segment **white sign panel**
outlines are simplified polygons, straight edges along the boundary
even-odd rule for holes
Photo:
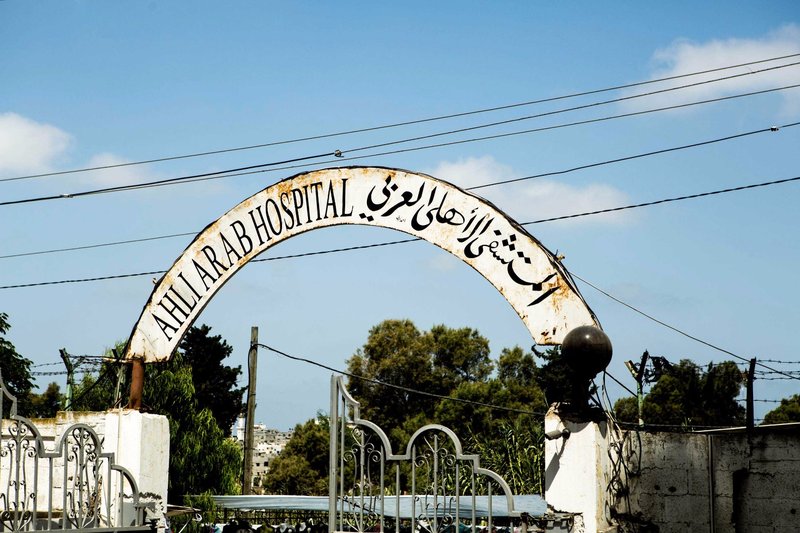
[[[553,255],[521,227],[490,203],[450,184],[425,175],[395,169],[354,167],[327,169],[301,174],[268,187],[240,203],[201,232],[157,284],[128,342],[126,356],[152,362],[169,359],[185,332],[214,295],[236,271],[269,247],[291,237],[317,228],[346,224],[370,225],[395,229],[419,237],[455,255],[473,267],[498,289],[523,320],[537,344],[559,344],[569,330],[580,325],[599,325],[564,269]]]

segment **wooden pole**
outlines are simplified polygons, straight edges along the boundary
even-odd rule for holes
[[[258,341],[258,328],[254,326],[251,329],[251,337],[250,348],[248,356],[248,388],[246,412],[245,439],[244,449],[243,482],[242,495],[252,494],[252,485],[253,477],[252,473],[254,442],[254,421],[256,402],[257,355]]]
[[[746,400],[746,425],[748,433],[752,432],[754,425],[754,407],[753,388],[754,374],[756,363],[756,358],[752,358],[750,361],[747,377]]]

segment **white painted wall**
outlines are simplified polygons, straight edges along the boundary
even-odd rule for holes
[[[149,517],[161,519],[166,509],[169,459],[169,427],[166,417],[124,409],[103,412],[59,412],[55,418],[32,420],[33,425],[38,432],[46,454],[54,453],[62,438],[77,424],[87,425],[97,436],[96,445],[102,447],[102,453],[114,453],[114,463],[128,470],[138,485],[140,501],[150,507]],[[25,490],[32,491],[35,486],[37,510],[46,512],[49,506],[59,514],[63,506],[65,467],[63,456],[52,461],[52,476],[50,472],[51,461],[42,457],[26,456],[21,463],[21,469],[17,471],[12,447],[4,447],[7,453],[0,457],[0,494],[20,480],[25,480]],[[103,489],[107,488],[110,482],[112,495],[118,491],[116,475],[106,476],[104,470]],[[1,432],[4,446],[11,435],[9,429],[15,425],[9,420],[3,420]],[[36,450],[34,430],[25,429],[29,450]],[[66,476],[69,484],[77,461],[69,461]],[[12,500],[16,497],[11,492],[4,496]],[[125,493],[130,495],[130,489],[126,487]],[[25,505],[33,505],[31,500]]]

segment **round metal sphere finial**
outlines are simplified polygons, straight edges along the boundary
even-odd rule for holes
[[[580,326],[568,332],[561,345],[561,353],[565,360],[576,373],[591,378],[606,368],[612,357],[612,345],[610,339],[600,328],[593,326]]]

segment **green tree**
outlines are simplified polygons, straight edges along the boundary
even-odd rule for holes
[[[219,336],[209,336],[210,327],[204,325],[197,328],[191,328],[181,344],[181,350],[167,362],[147,365],[143,395],[143,411],[167,416],[170,429],[170,467],[169,484],[170,500],[178,502],[188,495],[217,494],[235,494],[240,492],[242,453],[240,447],[228,436],[235,416],[241,410],[243,389],[234,387],[241,370],[224,365],[224,361],[232,352],[232,348]],[[76,387],[73,402],[75,410],[103,411],[114,404],[118,367],[113,363],[104,363],[97,375],[86,373]],[[119,352],[122,347],[118,342],[116,347]]]
[[[541,492],[541,419],[531,413],[545,411],[544,394],[537,383],[538,371],[533,355],[518,347],[502,350],[496,365],[491,361],[488,341],[472,328],[450,328],[439,324],[427,332],[419,330],[410,320],[387,320],[371,328],[364,346],[347,361],[349,373],[369,379],[349,378],[348,390],[361,405],[361,417],[375,423],[389,435],[394,451],[404,449],[412,433],[428,423],[439,423],[451,427],[461,439],[466,452],[491,450],[491,466],[512,475],[519,490]],[[324,494],[327,490],[328,462],[328,419],[320,417],[296,427],[294,436],[280,455],[272,461],[264,485],[267,493]],[[370,380],[402,386],[402,391]],[[442,396],[438,398],[413,392],[412,389]]]
[[[90,372],[83,373],[79,381],[75,384],[71,406],[71,410],[76,411],[103,411],[112,407],[115,400],[114,396],[116,387],[115,381],[116,375],[116,365],[111,363],[105,362],[101,367],[97,375]]]
[[[461,383],[471,383],[485,381],[490,375],[493,369],[493,365],[490,359],[489,341],[476,330],[469,328],[452,329],[442,325],[433,326],[426,336],[430,338],[430,347],[432,351],[432,362],[434,378],[443,393],[456,389]]]
[[[64,397],[60,390],[60,386],[56,383],[52,381],[48,386],[44,392],[40,394],[32,393],[30,396],[30,417],[43,418],[50,418],[55,417],[58,411],[63,408]]]
[[[497,369],[497,378],[510,393],[520,408],[526,408],[539,411],[546,410],[548,405],[540,380],[540,371],[536,364],[533,354],[529,352],[524,352],[519,346],[512,348],[504,348],[498,360]]]
[[[643,400],[643,418],[646,423],[685,426],[732,426],[744,424],[745,410],[736,400],[742,386],[742,375],[735,363],[729,361],[709,366],[705,371],[690,360],[681,360],[679,364],[673,366],[670,371],[662,375]],[[618,419],[629,422],[638,422],[638,408],[636,398],[625,398],[615,402],[615,411]]]
[[[102,411],[117,406],[124,406],[124,396],[127,392],[126,381],[130,373],[129,365],[115,363],[114,360],[124,352],[125,341],[117,341],[113,347],[106,348],[103,355],[106,360],[101,364],[97,374],[87,371],[79,372],[80,378],[75,384],[70,409],[76,411]],[[117,398],[119,377],[121,377],[119,388],[120,398]]]
[[[800,422],[800,394],[796,394],[788,398],[782,399],[780,405],[766,414],[763,423],[766,424],[772,424],[796,422]]]
[[[30,416],[30,397],[34,384],[30,369],[32,362],[19,354],[14,346],[5,336],[11,328],[7,313],[0,313],[0,376],[11,394],[17,398],[17,414],[21,416]],[[10,413],[2,413],[6,416]]]
[[[240,492],[242,456],[239,446],[219,426],[210,408],[199,406],[193,381],[192,368],[185,363],[182,354],[178,353],[169,362],[147,367],[143,400],[150,412],[167,416],[170,428],[170,453],[169,492],[173,501],[182,500],[184,496],[208,492],[218,494],[236,494]]]
[[[445,392],[434,374],[433,363],[433,338],[419,331],[410,320],[386,320],[371,329],[366,343],[347,361],[347,369],[352,374],[410,389],[416,389],[441,394]],[[431,417],[436,404],[430,398],[395,388],[391,388],[365,380],[350,378],[348,384],[348,390],[362,405],[362,416],[376,423],[388,433],[394,432],[402,427],[408,413],[421,413],[427,418]]]
[[[317,495],[325,495],[328,491],[329,459],[329,417],[318,413],[317,418],[309,420],[303,424],[296,425],[292,436],[282,452],[270,462],[270,467],[262,483],[266,492],[272,494]]]
[[[548,405],[554,403],[565,403],[577,405],[579,409],[584,407],[595,390],[593,383],[589,380],[577,378],[574,370],[561,355],[560,347],[556,346],[538,354],[546,363],[537,371],[537,380],[544,392]]]
[[[507,443],[509,427],[518,432],[516,442],[536,442],[541,419],[530,413],[546,411],[545,395],[538,383],[540,373],[533,356],[518,347],[502,350],[496,364],[491,360],[488,340],[472,328],[451,328],[441,325],[435,326],[428,332],[419,331],[409,320],[387,320],[372,328],[363,347],[348,360],[348,371],[356,375],[460,400],[439,399],[355,378],[349,379],[348,390],[361,404],[361,416],[377,424],[390,436],[394,448],[405,446],[411,434],[426,423],[439,423],[453,428],[462,438],[462,443],[470,449],[502,449]]]
[[[221,429],[228,435],[238,416],[243,410],[243,395],[245,388],[236,387],[241,371],[240,367],[226,366],[224,362],[232,353],[233,349],[220,335],[210,336],[211,327],[204,324],[198,327],[190,327],[180,344],[184,363],[192,368],[192,377],[198,404],[201,408],[209,408]]]
[[[505,421],[500,424],[500,438],[490,440],[482,439],[477,435],[473,435],[470,443],[473,450],[480,456],[481,466],[494,471],[506,480],[514,494],[541,494],[544,484],[544,435],[542,423],[533,423],[523,417],[510,421]]]

